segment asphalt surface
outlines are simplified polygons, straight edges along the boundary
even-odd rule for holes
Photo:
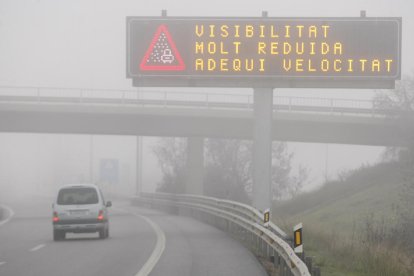
[[[0,199],[0,203],[10,207],[15,215],[6,223],[0,225],[0,276],[19,276],[26,275],[41,276],[92,275],[107,276],[129,275],[133,276],[144,275],[143,268],[152,260],[153,266],[149,275],[154,276],[162,275],[177,276],[198,275],[202,276],[206,275],[268,275],[257,260],[250,252],[224,232],[213,227],[187,217],[174,216],[152,210],[131,206],[126,202],[113,202],[113,206],[110,210],[110,239],[99,240],[97,234],[68,234],[65,241],[54,242],[52,238],[51,207],[51,198],[36,196],[31,196],[23,199],[9,202]],[[153,258],[157,247],[160,251],[158,258]],[[160,234],[154,228],[155,224],[165,239],[160,239]]]

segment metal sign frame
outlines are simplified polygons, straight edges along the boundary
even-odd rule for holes
[[[127,77],[133,79],[133,86],[180,87],[250,87],[283,88],[393,88],[395,84],[395,80],[400,79],[401,73],[401,18],[397,17],[356,17],[322,18],[318,17],[290,18],[264,17],[243,17],[239,18],[233,17],[127,17],[126,21],[127,25],[127,36],[126,51],[127,55],[126,64]],[[186,24],[188,21],[193,22],[228,22],[261,22],[265,23],[283,21],[302,22],[306,21],[315,22],[361,22],[365,21],[374,22],[391,22],[396,24],[397,37],[396,45],[398,53],[395,61],[397,72],[391,76],[336,76],[333,75],[311,76],[302,75],[298,76],[281,76],[239,75],[205,74],[207,75],[186,73],[180,74],[176,72],[170,74],[163,72],[141,73],[131,70],[132,66],[138,66],[136,60],[133,65],[131,60],[133,50],[131,44],[133,39],[131,37],[134,30],[133,24],[136,22],[151,24],[155,23],[159,25],[171,22],[178,22]],[[145,49],[149,45],[149,41],[143,41]]]

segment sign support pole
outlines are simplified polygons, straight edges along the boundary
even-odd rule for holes
[[[273,88],[254,88],[254,97],[253,140],[253,206],[263,212],[265,210],[271,207],[272,194],[271,189],[271,172],[272,134],[273,100]]]
[[[90,183],[94,183],[94,172],[93,168],[94,164],[94,137],[92,133],[90,136],[90,149],[89,164],[90,162],[89,167]]]
[[[142,137],[138,136],[136,136],[136,195],[139,197],[142,191]]]

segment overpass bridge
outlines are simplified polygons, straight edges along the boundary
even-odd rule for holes
[[[221,138],[252,139],[253,127],[253,102],[252,95],[228,94],[197,92],[178,92],[151,90],[102,90],[28,87],[0,87],[0,132],[62,133],[151,136],[197,137],[202,138],[208,137]],[[274,97],[272,131],[273,140],[286,141],[387,146],[403,146],[405,142],[402,135],[403,129],[395,118],[396,110],[377,108],[372,101],[299,97]]]
[[[203,137],[217,137],[243,139],[252,139],[253,127],[253,100],[251,95],[219,94],[213,93],[125,90],[99,90],[44,88],[15,88],[0,87],[0,132],[63,133],[146,136],[177,136],[188,137],[188,168],[189,173],[186,180],[186,193],[191,195],[142,194],[139,198],[134,199],[135,203],[146,205],[163,210],[174,210],[179,213],[189,214],[229,233],[243,243],[257,255],[272,261],[282,275],[310,275],[305,263],[296,256],[286,240],[287,235],[275,225],[265,226],[262,221],[263,213],[254,208],[226,200],[203,197],[202,182],[203,168]],[[272,139],[283,141],[290,141],[371,145],[404,145],[403,128],[399,126],[396,111],[377,108],[371,101],[291,97],[274,97],[273,103]],[[53,246],[46,244],[46,248],[54,255]],[[169,225],[162,225],[169,231]],[[205,224],[198,227],[205,229]]]

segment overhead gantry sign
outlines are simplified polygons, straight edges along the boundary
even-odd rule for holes
[[[395,80],[400,78],[401,56],[401,18],[249,18],[127,17],[127,77],[132,78],[135,86],[192,86],[297,87],[356,87],[361,88],[392,87]]]

